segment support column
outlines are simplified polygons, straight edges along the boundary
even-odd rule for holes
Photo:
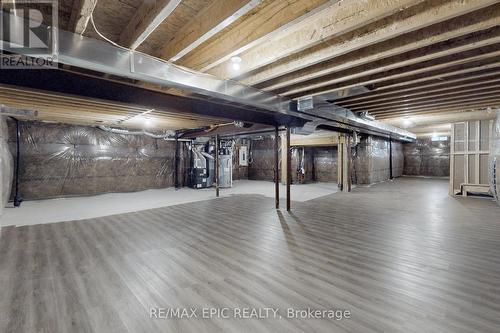
[[[389,161],[390,179],[392,180],[394,178],[393,175],[393,159],[392,142],[392,138],[390,138],[389,141]]]
[[[352,187],[351,180],[351,152],[350,137],[347,133],[344,137],[345,139],[344,148],[343,169],[344,173],[344,177],[343,184],[344,184],[343,189],[344,192],[350,192]]]
[[[286,198],[287,202],[286,203],[287,211],[291,211],[291,162],[290,141],[290,135],[291,135],[289,126],[287,126],[286,133],[286,161],[287,159],[286,168],[287,170],[286,175]]]
[[[338,173],[339,187],[341,191],[346,192],[350,192],[352,187],[351,182],[351,163],[350,142],[348,134],[339,134],[338,155]]]
[[[179,137],[179,133],[177,130],[175,133],[175,147],[174,166],[174,181],[175,189],[178,189],[179,187],[179,148],[180,150],[179,144],[179,140],[178,142]]]
[[[215,175],[216,193],[216,197],[219,197],[220,192],[219,187],[219,136],[218,133],[215,137]]]
[[[279,209],[279,177],[280,173],[279,166],[279,133],[278,126],[276,126],[275,128],[275,132],[274,153],[274,157],[275,179],[275,205],[276,209]]]

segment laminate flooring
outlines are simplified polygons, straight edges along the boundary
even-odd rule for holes
[[[0,240],[0,332],[312,332],[500,332],[500,207],[488,199],[452,198],[447,195],[448,183],[442,180],[401,178],[367,188],[356,188],[352,193],[337,193],[305,202],[292,202],[292,212],[275,211],[273,199],[257,195],[239,195],[87,220],[3,228]],[[241,309],[277,307],[280,317],[257,319],[222,318],[162,319],[150,318],[151,308]],[[351,318],[341,320],[287,318],[287,309],[349,310]]]

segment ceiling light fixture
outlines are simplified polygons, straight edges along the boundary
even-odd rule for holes
[[[239,71],[241,67],[242,58],[238,56],[232,56],[230,60],[232,69],[236,71]]]
[[[410,127],[413,123],[410,118],[407,117],[403,119],[403,125],[405,128]]]

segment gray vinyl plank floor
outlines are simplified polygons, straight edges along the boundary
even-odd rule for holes
[[[402,178],[367,188],[357,188],[351,193],[337,193],[305,202],[293,202],[293,212],[275,211],[273,199],[257,195],[240,195],[94,219],[17,227],[3,227],[0,241],[0,332],[426,332],[500,332],[500,207],[490,200],[453,198],[447,196],[447,181],[432,179]],[[230,318],[162,319],[150,318],[150,308],[242,309],[247,308],[277,308],[281,318],[246,319]],[[339,320],[326,318],[310,319],[286,318],[288,309],[350,310],[351,318]]]

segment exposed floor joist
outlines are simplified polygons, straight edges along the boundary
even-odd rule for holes
[[[312,15],[326,4],[337,1],[333,0],[284,1],[265,0],[261,5],[256,8],[256,12],[252,11],[243,17],[239,22],[232,25],[231,28],[210,40],[177,62],[178,64],[195,70],[206,71],[228,60],[234,55],[238,55],[247,50],[274,36],[278,35],[288,28]]]
[[[146,119],[150,120],[150,129],[179,129],[196,128],[230,121],[223,118],[216,118],[202,117],[192,114],[179,114],[173,110],[163,109],[151,109],[130,104],[112,103],[108,101],[91,99],[59,94],[55,94],[33,90],[27,90],[0,84],[0,99],[3,104],[14,107],[39,111],[37,120],[74,123],[85,125],[106,125],[140,129],[144,128]],[[147,112],[147,118],[139,116]]]
[[[171,61],[176,61],[187,54],[222,30],[226,28],[261,3],[262,0],[228,0],[224,1],[215,1],[209,6],[198,13],[188,24],[183,27],[175,34],[174,38],[166,42],[160,53],[159,57]]]
[[[266,71],[277,64],[271,64],[268,68],[264,68],[243,81],[265,90],[275,90],[286,86],[332,73],[399,55],[419,49],[423,50],[438,43],[446,46],[445,42],[492,28],[497,31],[500,18],[500,4],[443,22],[378,43],[334,58],[278,77],[270,80]],[[453,47],[453,43],[449,47]],[[284,63],[288,60],[284,59]]]
[[[419,82],[427,81],[435,77],[442,77],[445,75],[470,69],[478,69],[478,67],[498,63],[500,54],[499,48],[500,44],[483,53],[478,49],[471,51],[467,57],[456,60],[453,58],[447,58],[415,65],[392,70],[359,78],[344,81],[340,78],[341,82],[308,90],[287,92],[282,94],[291,98],[298,98],[304,96],[312,96],[359,86],[367,86],[379,84],[382,86],[393,86],[397,84],[403,85],[420,80]]]
[[[75,33],[79,34],[83,34],[86,29],[91,16],[96,6],[98,0],[76,0],[73,6],[68,26],[68,30]]]
[[[461,90],[454,90],[450,92],[429,94],[423,94],[417,97],[400,99],[377,103],[354,106],[350,106],[349,109],[353,111],[368,111],[377,110],[381,108],[388,108],[401,105],[416,105],[421,102],[439,100],[439,101],[452,100],[458,98],[469,96],[474,96],[488,94],[493,95],[499,92],[500,86],[500,82],[497,81],[492,84],[483,85],[475,88],[468,87]]]
[[[480,1],[472,0],[461,0],[445,1],[436,0],[425,2],[387,17],[385,20],[379,20],[369,25],[370,21],[366,22],[360,28],[331,41],[316,46],[297,54],[281,64],[272,65],[264,70],[261,77],[267,80],[326,61],[331,59],[360,49],[364,47],[371,46],[419,29],[481,9],[497,2],[493,0]],[[248,67],[254,69],[267,64],[261,61],[263,49],[250,50],[247,56],[242,55],[243,61],[249,63]],[[244,83],[252,85],[258,82],[251,77],[242,79]],[[281,51],[273,44],[269,44],[266,48]],[[286,40],[282,43],[295,43],[295,40]],[[222,73],[211,72],[222,77]],[[271,59],[278,60],[271,53]],[[372,1],[365,3],[370,6]],[[259,65],[252,65],[257,61]]]
[[[397,1],[377,0],[362,2],[355,0],[345,0],[334,4],[289,29],[283,37],[265,42],[241,54],[242,64],[239,74],[246,73],[301,51],[321,44],[337,36],[350,32],[368,24],[392,15],[397,12],[421,2],[421,0],[401,0]],[[211,74],[224,78],[230,78],[235,77],[237,73],[232,72],[228,66],[222,64],[210,71]],[[245,84],[253,84],[244,80]]]
[[[470,102],[466,102],[440,106],[432,106],[424,108],[417,110],[396,110],[384,113],[376,114],[375,115],[378,120],[382,119],[398,117],[407,116],[411,116],[427,114],[435,114],[447,112],[468,111],[483,109],[488,108],[494,108],[500,106],[500,99],[494,99],[492,100],[482,100]]]
[[[352,108],[360,106],[381,105],[385,105],[385,103],[391,103],[396,101],[400,101],[431,97],[437,97],[444,96],[458,92],[463,92],[472,91],[498,85],[500,84],[500,77],[494,77],[489,80],[487,76],[485,80],[481,78],[473,80],[466,83],[446,85],[437,88],[433,85],[429,87],[420,89],[414,89],[414,91],[406,92],[397,92],[384,96],[374,97],[367,99],[350,101],[349,99],[345,102],[335,101],[335,103],[347,108]]]
[[[130,48],[133,50],[143,43],[146,38],[172,13],[181,1],[182,0],[158,0],[156,1],[145,1],[139,8],[120,35],[119,44],[125,47]]]
[[[380,73],[384,75],[392,70],[399,68],[403,71],[407,72],[411,72],[414,68],[425,67],[432,69],[435,64],[442,63],[446,61],[452,61],[456,59],[465,58],[471,53],[481,52],[481,48],[494,44],[500,43],[500,28],[498,27],[489,31],[458,40],[444,42],[439,44],[433,45],[397,56],[393,56],[366,64],[336,72],[309,80],[305,80],[297,84],[280,88],[275,90],[276,93],[294,94],[300,92],[317,88],[331,84],[368,75]]]

